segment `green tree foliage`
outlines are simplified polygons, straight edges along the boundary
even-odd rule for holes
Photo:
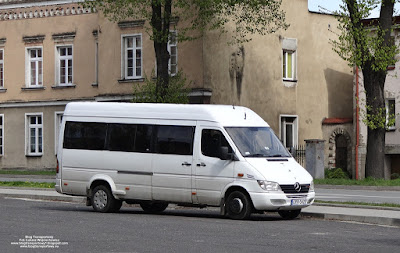
[[[380,178],[384,177],[385,133],[387,119],[386,114],[384,92],[384,88],[387,71],[387,67],[395,63],[395,56],[399,51],[391,34],[393,27],[393,17],[395,0],[342,0],[341,10],[335,13],[338,17],[340,24],[338,27],[341,33],[337,41],[333,41],[333,48],[344,60],[348,61],[351,66],[356,66],[360,67],[363,75],[363,81],[366,94],[364,121],[368,127],[367,153],[366,164],[366,177]],[[380,16],[376,19],[367,19],[373,9],[380,7]]]
[[[285,29],[289,26],[285,23],[285,13],[280,9],[282,0],[86,0],[83,5],[100,11],[112,21],[135,20],[146,20],[145,27],[153,42],[156,56],[157,75],[156,92],[157,101],[163,98],[166,94],[170,76],[168,70],[168,63],[170,56],[167,50],[167,46],[170,35],[170,29],[176,30],[176,20],[179,20],[178,33],[178,41],[183,41],[192,40],[200,37],[208,30],[218,30],[222,33],[227,33],[232,26],[226,24],[233,24],[234,30],[230,42],[235,43],[242,43],[250,40],[249,34],[257,33],[263,35],[274,32],[281,28]]]
[[[164,97],[160,97],[156,95],[156,89],[157,80],[145,78],[145,84],[138,84],[134,85],[134,92],[133,90],[134,97],[132,102],[139,103],[167,103],[186,104],[189,102],[188,95],[189,91],[187,81],[187,79],[181,71],[175,75],[170,78],[170,82],[165,91],[162,92],[166,95]]]

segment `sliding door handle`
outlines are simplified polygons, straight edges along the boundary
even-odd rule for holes
[[[181,166],[191,166],[191,163],[185,162],[181,164],[183,165]]]

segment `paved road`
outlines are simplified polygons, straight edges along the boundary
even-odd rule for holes
[[[332,201],[349,202],[347,201],[356,202],[379,203],[387,203],[400,204],[400,191],[378,191],[368,190],[332,189],[322,189],[316,188],[316,200]]]
[[[123,207],[120,213],[111,214],[95,213],[91,208],[75,203],[32,201],[0,198],[0,219],[3,223],[0,227],[0,246],[2,252],[24,252],[21,247],[28,245],[34,245],[46,247],[59,247],[62,252],[197,252],[293,252],[297,253],[308,252],[381,252],[397,252],[400,246],[399,237],[400,228],[308,219],[298,219],[291,221],[281,220],[277,214],[263,215],[254,215],[250,221],[237,221],[221,218],[218,213],[212,210],[182,209],[174,210],[168,209],[163,215],[149,215],[142,212],[140,208]],[[55,252],[55,249],[38,249],[30,252]]]

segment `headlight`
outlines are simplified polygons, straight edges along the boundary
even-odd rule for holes
[[[314,184],[313,179],[310,184],[309,192],[314,192]]]
[[[281,189],[278,183],[274,182],[261,180],[257,180],[258,183],[263,190],[270,191],[280,191]]]

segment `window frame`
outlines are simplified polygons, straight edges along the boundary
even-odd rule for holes
[[[168,68],[170,76],[175,76],[178,72],[178,34],[176,30],[171,30],[167,46],[167,49],[170,55],[169,61],[168,64]],[[171,52],[173,47],[175,47],[175,53],[176,51],[175,58],[175,72],[172,72],[172,54]],[[174,34],[175,38],[175,42],[173,44],[171,41],[172,34]]]
[[[134,34],[125,34],[121,35],[121,78],[125,80],[129,80],[142,79],[143,77],[143,38],[141,33],[138,33]],[[134,57],[135,55],[134,61],[132,57],[132,67],[134,71],[131,73],[134,75],[129,76],[128,73],[128,49],[134,51]],[[140,75],[136,74],[137,67],[136,62],[137,61],[136,52],[138,50],[140,50]],[[136,45],[131,48],[127,48],[128,39],[133,37],[135,44]],[[140,38],[140,47],[137,47],[136,42],[136,38]]]
[[[3,89],[4,89],[4,79],[5,81],[4,76],[4,56],[5,52],[4,48],[0,48],[0,53],[1,51],[0,57],[1,55],[0,60],[0,88]]]
[[[284,49],[281,51],[283,52],[282,59],[282,77],[284,81],[293,81],[297,80],[297,57],[296,50],[292,50]],[[288,55],[290,54],[292,59],[291,60],[291,76],[293,77],[288,77],[288,59]]]
[[[292,147],[287,147],[286,132],[286,127],[287,125],[291,125],[293,126],[292,129],[293,133],[292,134],[292,141],[293,147],[297,146],[298,144],[298,116],[296,115],[287,115],[283,114],[285,115],[280,115],[279,124],[279,135],[282,142],[285,148],[290,148]],[[288,118],[293,118],[293,122],[286,122],[287,117]]]
[[[395,118],[396,116],[396,102],[395,98],[386,98],[385,101],[386,119],[386,123],[385,121],[386,127],[389,122],[390,105],[390,101],[393,101],[393,108]],[[387,130],[391,131],[396,130],[396,123],[395,121],[393,126],[389,126],[388,125]]]
[[[1,121],[0,124],[0,157],[3,156],[4,156],[4,114],[0,114]]]
[[[42,112],[40,113],[26,113],[25,116],[25,152],[26,156],[42,156],[44,152],[44,121],[43,114]],[[31,131],[30,131],[32,128],[36,129],[35,134],[35,152],[32,152],[30,148],[31,148]],[[33,117],[40,117],[41,119],[41,124],[31,124],[29,120]],[[39,129],[41,129],[41,144],[40,142],[40,138]],[[41,151],[39,151],[39,146],[40,148],[39,142],[41,145]]]
[[[26,61],[25,68],[25,79],[26,87],[34,88],[39,87],[43,87],[43,47],[41,46],[35,46],[33,47],[26,47],[25,53],[26,55],[25,59],[26,57],[25,63]],[[31,52],[33,50],[41,50],[41,57],[36,57],[34,61],[36,63],[35,65],[36,69],[35,73],[36,83],[32,85],[32,77],[31,72],[32,74],[32,69],[31,65],[32,61]],[[41,69],[39,67],[37,62],[41,62]],[[40,84],[39,79],[41,79],[41,83]],[[41,73],[39,73],[40,71],[41,70]]]
[[[56,45],[55,50],[56,60],[56,82],[56,86],[73,86],[74,84],[74,59],[73,61],[74,49],[73,44],[59,44],[61,45]],[[64,80],[63,79],[64,82],[62,82],[61,77],[61,61],[66,61],[66,72]],[[61,48],[71,48],[71,55],[61,56],[60,51]],[[68,82],[69,71],[68,70],[69,66],[68,61],[71,60],[71,73],[72,71],[71,78],[71,82]],[[66,78],[67,82],[65,82]]]
[[[59,142],[59,136],[62,124],[62,119],[64,112],[65,111],[57,111],[55,112],[54,113],[54,119],[55,125],[54,123],[55,141],[55,155],[57,155],[57,153]]]

